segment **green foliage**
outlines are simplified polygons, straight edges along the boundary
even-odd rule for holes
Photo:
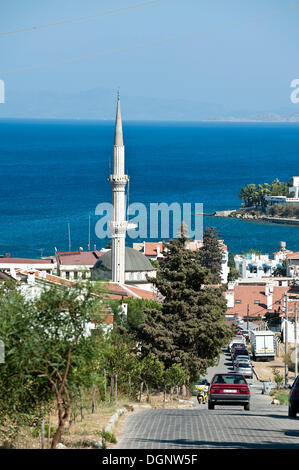
[[[148,309],[154,308],[161,309],[161,304],[153,300],[133,298],[129,297],[123,301],[128,305],[127,317],[127,321],[123,323],[129,332],[134,332],[139,326],[143,321],[144,316],[144,312]]]
[[[138,374],[141,381],[146,383],[148,387],[149,386],[161,386],[163,379],[164,370],[164,366],[163,362],[159,361],[152,353],[148,353],[143,359],[138,362]]]
[[[90,375],[92,373],[94,353],[97,353],[98,339],[92,336],[86,338],[86,327],[92,320],[101,321],[101,314],[103,306],[102,299],[94,294],[90,285],[86,284],[71,289],[63,287],[53,287],[44,291],[36,301],[27,302],[17,289],[5,286],[0,289],[0,335],[6,346],[6,362],[0,368],[0,383],[1,389],[6,391],[0,402],[0,432],[5,434],[10,425],[15,423],[16,428],[22,425],[29,425],[46,411],[46,407],[55,397],[59,406],[59,425],[56,432],[61,432],[69,411],[72,398],[75,394],[79,385],[89,386],[91,382]]]
[[[280,276],[285,277],[287,273],[286,262],[286,260],[284,259],[281,266],[277,266],[274,270],[273,272],[273,276],[279,277]]]
[[[268,212],[269,215],[275,217],[298,218],[299,218],[299,207],[294,205],[295,204],[288,203],[284,204],[276,203],[269,207]]]
[[[228,282],[234,281],[240,277],[241,277],[241,273],[240,273],[239,269],[236,268],[234,258],[235,255],[232,253],[229,254],[228,263],[229,270],[228,277]]]
[[[222,265],[223,251],[219,243],[219,237],[216,231],[215,227],[206,227],[203,238],[203,247],[200,251],[200,261],[202,266],[210,271],[210,284],[217,284],[221,283],[221,275]]]
[[[244,200],[244,207],[259,207],[264,210],[267,205],[266,196],[289,196],[289,183],[281,182],[276,178],[271,184],[266,183],[257,185],[253,184],[248,184],[240,190],[239,197],[240,199]]]
[[[117,440],[115,435],[103,429],[102,431],[99,431],[95,433],[102,438],[102,448],[106,449],[106,442],[115,443],[117,443]]]
[[[164,382],[166,386],[172,388],[177,386],[178,387],[182,385],[186,380],[187,378],[187,374],[181,364],[175,363],[176,364],[172,364],[169,368],[165,370],[164,377]]]
[[[177,240],[173,240],[167,245],[168,255],[161,268],[161,279],[151,279],[164,299],[162,308],[152,308],[144,311],[144,321],[137,330],[137,337],[142,346],[142,354],[146,355],[150,352],[162,362],[167,369],[174,364],[181,364],[190,378],[196,377],[209,366],[213,365],[221,350],[221,346],[228,342],[231,332],[225,323],[226,302],[221,288],[207,287],[201,288],[210,282],[210,271],[201,265],[201,257],[199,252],[195,252],[185,249],[186,238],[184,234]]]
[[[273,368],[272,370],[274,378],[274,380],[276,384],[276,389],[281,388],[281,387],[283,383],[283,377],[276,368]]]
[[[37,426],[33,428],[31,432],[31,436],[35,438],[40,436],[41,434],[41,426]],[[51,426],[50,429],[50,437],[53,438],[56,432],[56,428]],[[44,428],[45,436],[48,436],[49,428],[49,427],[48,423],[45,423]]]

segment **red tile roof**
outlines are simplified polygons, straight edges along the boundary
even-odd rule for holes
[[[163,246],[163,242],[145,242],[145,253],[143,253],[147,256],[156,256],[157,254],[157,247],[161,248],[160,249],[160,253],[162,254],[164,248]]]
[[[269,309],[267,306],[266,285],[236,285],[234,289],[228,292],[234,292],[234,307],[227,309],[227,314],[240,316],[241,317],[247,316],[247,305],[249,305],[249,316],[262,316],[269,312],[275,313],[275,311],[280,312],[283,314],[282,307],[284,307],[284,293],[290,291],[290,287],[278,286],[273,286],[272,301]],[[292,315],[293,310],[293,306],[290,306],[289,311]],[[239,299],[242,303],[236,303]],[[259,301],[259,304],[254,302]]]
[[[286,255],[286,258],[289,259],[299,259],[299,252],[293,252],[295,253],[290,253]]]
[[[8,264],[6,263],[13,264],[51,264],[54,262],[53,259],[32,259],[22,258],[0,257],[0,263],[3,264]]]
[[[60,265],[69,265],[94,266],[94,265],[102,254],[103,254],[103,252],[97,251],[86,251],[88,252],[81,251],[77,251],[75,252],[57,252],[57,254],[59,261]]]

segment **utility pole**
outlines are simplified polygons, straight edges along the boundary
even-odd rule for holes
[[[249,331],[249,304],[247,304],[247,331]]]
[[[68,223],[68,231],[69,245],[69,251],[71,251],[71,240],[70,227],[70,223]]]
[[[288,301],[287,294],[286,292],[284,296],[285,304],[285,326],[284,331],[285,351],[285,386],[289,385],[288,384],[288,367],[287,363],[288,345]]]
[[[297,377],[298,373],[298,360],[297,343],[297,302],[295,302],[295,307],[294,305],[295,311],[295,329],[294,333],[295,345],[295,378]]]
[[[90,221],[90,214],[89,217],[89,229],[88,244],[88,251],[90,251],[90,242],[91,236]]]

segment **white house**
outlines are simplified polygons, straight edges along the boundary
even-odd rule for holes
[[[285,242],[280,242],[280,251],[273,253],[272,257],[269,256],[269,254],[247,253],[244,255],[237,254],[234,258],[236,268],[240,271],[240,274],[243,279],[259,279],[272,276],[276,268],[282,267],[283,261],[287,258],[288,254],[292,253],[291,251],[286,249],[286,245]]]
[[[290,197],[284,196],[266,196],[265,199],[266,201],[270,202],[271,205],[275,203],[285,204],[288,203],[295,204],[299,204],[299,176],[293,176],[293,186],[289,188]]]

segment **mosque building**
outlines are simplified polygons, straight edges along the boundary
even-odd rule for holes
[[[152,290],[152,287],[146,277],[156,277],[156,270],[146,256],[138,250],[125,246],[126,235],[126,231],[135,227],[126,220],[126,206],[125,189],[129,179],[125,172],[125,153],[120,105],[120,97],[118,92],[116,116],[113,155],[113,173],[109,176],[109,180],[112,187],[112,195],[113,215],[109,225],[112,236],[112,248],[101,255],[91,271],[91,280],[97,280],[108,279],[115,283],[122,284],[128,284],[147,289]]]

